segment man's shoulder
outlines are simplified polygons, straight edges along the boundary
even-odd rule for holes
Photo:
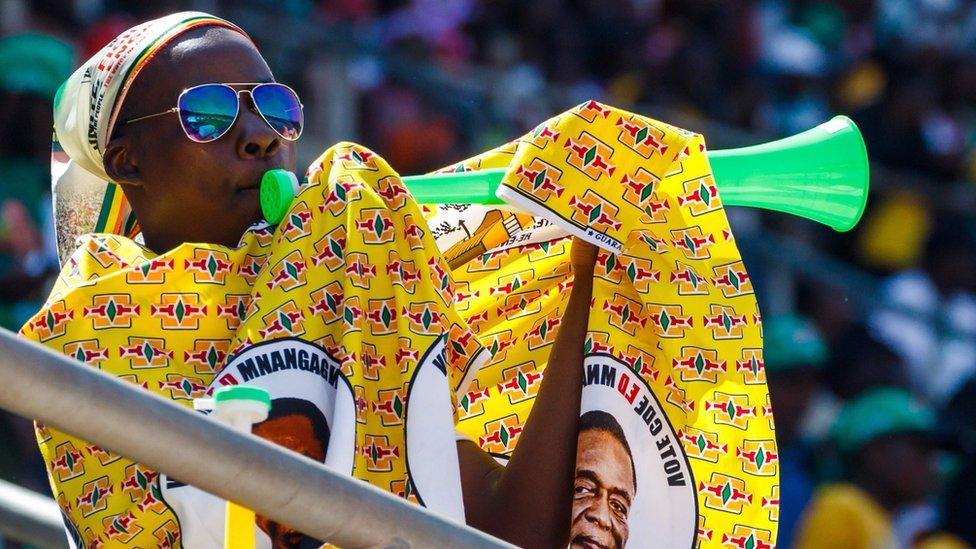
[[[98,233],[90,233],[77,237],[75,251],[64,261],[57,283],[73,288],[91,285],[92,281],[130,267],[144,263],[154,258],[155,254],[136,241],[119,235]]]
[[[99,281],[114,274],[150,261],[153,256],[147,249],[130,239],[116,235],[91,233],[77,237],[75,250],[62,264],[60,272],[44,305],[20,330],[20,335],[41,341],[49,338],[44,337],[45,333],[55,334],[60,324],[73,320],[74,313],[66,304],[67,300],[75,301],[80,297],[84,297],[99,290]]]

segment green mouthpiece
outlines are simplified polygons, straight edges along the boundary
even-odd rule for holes
[[[289,209],[292,201],[297,194],[299,185],[296,175],[286,169],[274,169],[266,172],[262,177],[260,188],[260,201],[263,215],[270,224],[277,224],[282,220]]]

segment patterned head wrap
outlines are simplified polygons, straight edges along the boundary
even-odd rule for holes
[[[89,232],[103,232],[133,237],[140,232],[134,215],[121,190],[107,175],[103,166],[103,153],[128,90],[139,73],[160,50],[181,34],[193,28],[206,25],[222,26],[236,31],[247,37],[243,30],[227,21],[202,12],[180,12],[146,22],[126,30],[79,67],[59,89],[54,101],[54,140],[52,148],[52,186],[59,255],[63,262],[72,251],[76,237]]]

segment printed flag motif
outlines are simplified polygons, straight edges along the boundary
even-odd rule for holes
[[[440,171],[508,168],[498,196],[534,217],[516,224],[506,222],[513,214],[485,208],[440,206],[428,216],[430,227],[439,227],[438,242],[452,270],[461,312],[493,357],[479,372],[462,402],[460,429],[494,455],[510,455],[534,402],[533,376],[543,377],[549,350],[573,281],[568,264],[569,235],[579,236],[614,253],[599,253],[585,352],[590,356],[613,356],[648,386],[673,428],[673,443],[689,463],[693,498],[682,540],[655,538],[644,546],[765,547],[774,544],[778,506],[778,460],[762,358],[761,323],[752,286],[734,243],[708,163],[702,136],[591,101],[541,124],[523,138]],[[634,389],[618,377],[613,388],[626,398]],[[477,228],[462,239],[451,238],[454,228]],[[631,512],[631,543],[640,526]],[[663,494],[654,504],[675,507]],[[519,295],[514,311],[510,298]],[[538,256],[541,245],[548,253]]]
[[[357,145],[342,143],[326,151],[310,168],[309,177],[281,225],[252,227],[237,248],[187,244],[158,256],[127,238],[109,235],[89,235],[69,261],[47,305],[22,328],[22,335],[183,405],[205,396],[215,386],[248,383],[251,378],[294,367],[320,381],[350,387],[349,458],[352,475],[421,503],[425,485],[407,472],[409,418],[425,418],[423,409],[407,414],[416,372],[439,373],[444,387],[433,385],[448,410],[460,400],[477,401],[461,384],[482,361],[483,347],[453,307],[456,293],[448,267],[423,223],[423,215],[398,177],[380,157]],[[38,426],[38,439],[60,507],[80,535],[85,546],[175,547],[194,546],[180,531],[181,521],[158,472],[57,430]],[[233,358],[265,344],[300,340],[303,345],[238,369]],[[453,429],[447,428],[442,439],[448,449],[456,445]],[[297,353],[296,349],[314,349],[316,357]],[[538,381],[524,386],[533,395]],[[226,375],[232,367],[244,375]]]
[[[354,419],[354,475],[412,501],[422,501],[422,486],[407,469],[410,379],[443,337],[443,354],[432,362],[448,376],[460,430],[500,459],[514,451],[541,383],[574,278],[567,262],[571,234],[603,247],[598,260],[585,354],[610,361],[588,378],[623,401],[649,432],[660,431],[654,458],[675,489],[692,497],[675,522],[687,535],[685,547],[762,547],[774,545],[779,496],[779,465],[762,356],[761,322],[751,283],[731,235],[700,136],[592,101],[542,123],[522,138],[442,171],[508,168],[499,195],[524,213],[450,204],[422,212],[385,161],[365,148],[343,142],[329,150],[309,168],[308,179],[281,225],[252,227],[238,248],[187,244],[159,256],[125,238],[103,234],[85,237],[44,308],[23,327],[22,335],[184,405],[204,394],[227,364],[256,345],[298,337],[328,354],[348,384]],[[164,501],[155,471],[40,424],[36,433],[61,508],[88,545],[180,547],[179,519]],[[266,362],[264,368],[287,368],[287,362]],[[224,375],[221,384],[247,381]],[[483,349],[492,356],[481,368]]]

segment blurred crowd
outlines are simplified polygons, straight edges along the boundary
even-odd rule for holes
[[[976,2],[965,0],[532,0],[279,0],[273,10],[266,1],[0,0],[0,175],[0,325],[15,330],[42,303],[57,268],[49,190],[51,107],[58,86],[74,66],[131,24],[178,9],[204,9],[232,19],[251,33],[281,80],[294,85],[303,97],[311,120],[333,126],[332,133],[311,127],[304,141],[324,136],[356,139],[377,151],[402,173],[420,173],[501,144],[575,103],[592,98],[622,107],[663,109],[643,114],[664,118],[672,114],[741,129],[761,140],[798,133],[843,112],[858,122],[877,167],[869,209],[857,230],[841,237],[808,223],[762,214],[750,238],[789,233],[864,276],[857,281],[790,274],[788,299],[766,304],[762,282],[781,274],[777,261],[745,255],[764,312],[765,364],[775,414],[781,466],[780,547],[959,547],[976,543],[976,359],[976,212],[976,131]],[[3,413],[0,420],[0,476],[46,493],[46,483],[29,424]]]

